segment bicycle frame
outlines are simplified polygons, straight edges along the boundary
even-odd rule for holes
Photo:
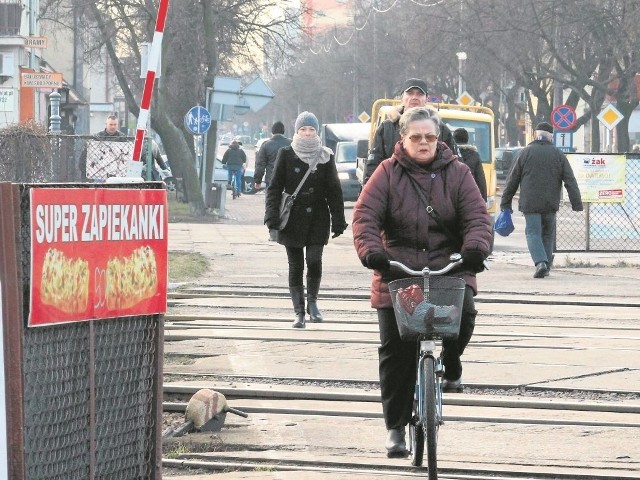
[[[436,343],[434,338],[423,335],[418,340],[418,353],[416,389],[415,393],[414,414],[410,427],[412,462],[413,466],[422,466],[424,451],[426,445],[428,476],[429,480],[437,480],[437,435],[439,426],[443,424],[442,407],[442,379],[444,372],[444,368],[441,356],[435,356]],[[427,288],[429,277],[446,274],[463,261],[460,254],[453,254],[450,258],[450,263],[440,270],[431,271],[427,266],[420,271],[415,271],[396,261],[390,261],[390,265],[396,267],[413,276],[422,276],[424,281],[424,295],[427,300],[429,293]]]
[[[418,398],[424,400],[426,391],[425,386],[425,377],[419,373],[424,371],[424,361],[430,361],[434,363],[434,371],[436,375],[435,381],[437,381],[436,390],[437,421],[439,426],[444,423],[442,419],[442,378],[444,371],[443,364],[441,358],[434,355],[436,344],[434,340],[419,340],[419,347],[418,372],[417,378]],[[420,425],[424,425],[426,414],[426,408],[423,401],[418,401],[418,406],[417,411]]]

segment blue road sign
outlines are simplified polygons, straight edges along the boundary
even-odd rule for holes
[[[551,117],[551,122],[556,129],[561,130],[569,130],[575,126],[577,119],[575,110],[571,106],[567,105],[558,105],[552,110]]]
[[[189,132],[195,135],[201,135],[207,132],[211,125],[211,114],[207,109],[201,106],[193,106],[187,113],[184,118],[184,124]]]

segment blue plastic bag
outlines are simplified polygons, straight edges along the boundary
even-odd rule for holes
[[[496,220],[494,226],[494,230],[500,235],[506,237],[511,234],[514,230],[514,226],[511,218],[512,210],[510,209],[506,209],[501,211]]]

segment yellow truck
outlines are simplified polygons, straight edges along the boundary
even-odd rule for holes
[[[440,118],[452,131],[461,127],[465,128],[469,134],[469,144],[475,145],[479,153],[483,166],[487,187],[487,210],[493,217],[499,208],[498,201],[496,196],[497,182],[495,163],[494,130],[494,115],[491,109],[481,106],[468,106],[453,104],[434,103],[429,105],[438,111]],[[372,145],[375,132],[381,122],[385,120],[390,110],[400,104],[400,100],[392,99],[379,99],[373,104],[371,116],[371,126],[368,143],[368,147]],[[368,148],[363,143],[358,147],[357,169],[356,174],[361,184],[363,180],[365,163],[367,159]]]

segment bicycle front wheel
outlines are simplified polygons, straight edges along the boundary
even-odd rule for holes
[[[437,379],[436,377],[433,358],[426,358],[424,364],[425,382],[425,406],[424,433],[426,437],[428,478],[430,480],[437,480],[437,434],[439,426],[439,422],[437,416],[437,402],[436,397]]]

